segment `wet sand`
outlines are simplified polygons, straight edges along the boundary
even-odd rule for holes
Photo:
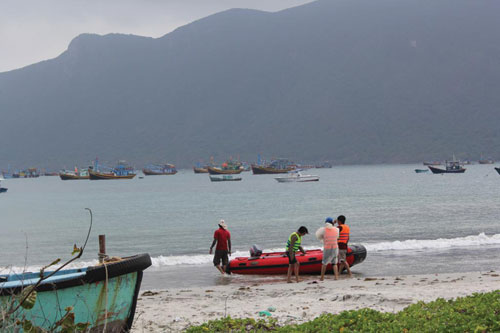
[[[231,276],[227,285],[205,288],[191,288],[160,290],[141,290],[132,332],[174,332],[181,331],[190,326],[200,324],[209,320],[221,318],[227,315],[233,318],[259,317],[259,312],[273,307],[272,317],[278,319],[279,323],[301,323],[312,319],[325,312],[338,313],[344,310],[367,308],[383,311],[396,312],[415,302],[422,301],[428,302],[440,298],[448,299],[470,295],[476,292],[486,292],[500,289],[500,273],[494,271],[482,272],[375,277],[354,277],[350,279],[343,275],[338,281],[333,280],[333,276],[328,275],[322,283],[317,276],[304,276],[300,283],[287,284],[284,278],[278,277],[274,282],[249,284],[231,283]]]

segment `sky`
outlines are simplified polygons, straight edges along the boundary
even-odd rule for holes
[[[0,73],[56,57],[66,49],[72,39],[82,33],[95,33],[99,34],[116,33],[121,33],[155,37],[160,37],[180,26],[217,12],[232,8],[249,8],[270,11],[276,11],[306,3],[313,0],[0,0]]]

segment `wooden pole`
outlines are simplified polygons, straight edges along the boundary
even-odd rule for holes
[[[105,257],[106,257],[106,248],[105,239],[105,235],[99,235],[99,254],[98,252],[99,262],[101,263],[103,262]]]

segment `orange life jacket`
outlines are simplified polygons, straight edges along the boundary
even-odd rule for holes
[[[339,237],[339,231],[338,229],[334,227],[335,228],[326,228],[325,227],[323,243],[324,241],[324,249],[331,249],[338,248],[338,244],[337,241]]]
[[[342,226],[342,230],[340,232],[338,243],[340,243],[347,244],[349,240],[350,229],[348,225],[344,224],[340,226]]]

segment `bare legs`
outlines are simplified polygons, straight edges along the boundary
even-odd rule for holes
[[[341,261],[339,265],[338,271],[342,272],[344,267],[345,267],[347,271],[350,278],[352,278],[352,274],[350,268],[350,267],[347,261]]]
[[[220,267],[222,266],[219,265],[215,266],[222,275],[226,274],[225,273],[225,267]]]
[[[336,280],[338,280],[339,274],[339,269],[337,265],[335,264],[331,266],[333,266],[334,278]],[[324,276],[326,271],[327,265],[324,265],[323,263],[321,270],[321,276],[320,280],[323,281],[324,281]]]
[[[299,270],[300,266],[298,262],[294,264],[289,264],[287,276],[287,283],[292,283],[291,278],[292,274],[292,270],[294,272],[296,279],[296,283],[300,282],[299,277]]]

